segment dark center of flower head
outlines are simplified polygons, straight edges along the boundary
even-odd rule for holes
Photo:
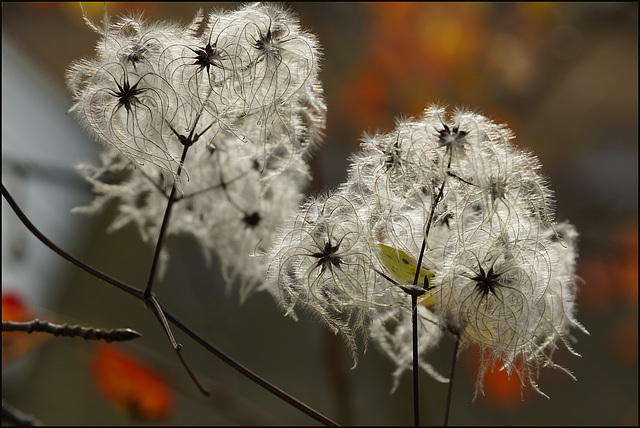
[[[484,269],[480,265],[479,267],[480,273],[474,277],[470,278],[472,281],[476,281],[476,291],[483,297],[487,297],[490,293],[496,296],[496,288],[500,286],[499,280],[500,274],[495,273],[493,266],[485,273]]]
[[[339,249],[339,244],[333,246],[330,241],[326,242],[323,250],[322,251],[311,254],[311,256],[317,258],[316,267],[321,267],[321,273],[323,273],[328,266],[331,269],[332,266],[338,267],[342,262],[341,257],[336,254]]]
[[[136,64],[142,62],[146,58],[148,50],[145,46],[135,43],[129,47],[129,51],[123,58],[125,62],[129,62],[133,65],[134,71],[136,68]]]
[[[254,48],[261,52],[261,54],[267,56],[267,57],[276,59],[280,58],[280,44],[278,40],[280,33],[277,28],[272,31],[270,27],[265,34],[260,33],[259,37],[253,44]]]
[[[395,167],[399,167],[402,165],[401,156],[400,158],[401,153],[399,143],[400,142],[396,141],[393,146],[388,149],[385,153],[384,164],[387,170],[389,170]]]
[[[447,125],[443,125],[444,129],[439,131],[439,146],[446,146],[448,151],[453,146],[463,148],[467,142],[466,137],[468,133],[467,131],[461,131],[457,125],[451,129]]]
[[[221,52],[216,47],[215,43],[212,45],[210,41],[207,45],[201,48],[191,49],[196,55],[194,58],[195,60],[194,65],[198,65],[200,69],[206,68],[208,75],[210,72],[210,67],[213,66],[218,68],[222,68],[221,62]]]
[[[503,200],[506,198],[507,188],[507,180],[499,177],[491,177],[489,184],[489,192],[493,201],[498,199]]]
[[[247,227],[254,228],[260,223],[261,219],[261,217],[259,212],[255,211],[256,212],[246,214],[243,219],[243,221]]]
[[[142,94],[146,89],[141,89],[137,87],[140,82],[139,80],[135,85],[132,86],[131,87],[127,77],[125,75],[122,86],[116,81],[118,89],[117,91],[111,90],[110,91],[113,96],[117,98],[116,112],[119,108],[124,106],[127,112],[131,112],[132,105],[138,102],[138,95]]]

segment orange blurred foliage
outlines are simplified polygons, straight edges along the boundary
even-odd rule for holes
[[[7,365],[28,353],[38,347],[51,338],[49,334],[18,332],[2,332],[2,366]],[[2,321],[23,322],[32,321],[34,317],[24,300],[19,294],[11,292],[2,292]]]
[[[479,400],[493,407],[503,408],[520,406],[526,398],[530,392],[528,388],[523,388],[515,370],[511,374],[510,378],[505,370],[501,370],[498,363],[493,369],[489,369],[485,374],[483,382],[484,388],[484,397],[480,396]],[[466,359],[467,365],[470,368],[469,373],[473,375],[473,381],[475,382],[480,363],[480,352],[469,352]],[[519,370],[519,362],[515,362],[515,366]]]
[[[29,313],[26,304],[20,295],[12,292],[2,292],[2,321],[24,322],[29,320]]]
[[[101,393],[106,396],[108,400],[120,410],[134,417],[144,420],[155,421],[165,419],[170,416],[173,410],[174,400],[172,392],[166,380],[157,372],[144,363],[112,345],[102,345],[97,347],[93,362],[93,376]]]
[[[559,7],[551,3],[538,4],[444,3],[400,2],[375,2],[365,4],[371,23],[364,40],[365,45],[354,66],[346,74],[339,90],[340,98],[337,108],[342,108],[341,117],[345,117],[356,132],[390,128],[397,110],[407,115],[419,115],[428,103],[440,103],[443,98],[472,105],[479,103],[492,112],[501,110],[495,101],[501,94],[520,95],[531,89],[536,77],[539,58],[547,40],[549,29],[558,17]]]
[[[638,226],[637,222],[632,224],[625,224],[620,227],[614,237],[614,241],[617,249],[614,255],[615,264],[614,281],[613,283],[621,299],[628,301],[637,306],[638,302]]]
[[[26,3],[30,8],[36,12],[43,13],[50,13],[60,11],[64,13],[71,21],[79,26],[86,27],[83,17],[82,8],[84,9],[90,19],[95,23],[100,23],[104,15],[105,9],[112,20],[119,15],[127,14],[130,12],[134,14],[140,14],[149,19],[156,19],[162,17],[163,9],[162,3],[154,2],[82,2],[82,6],[77,2],[36,2]]]

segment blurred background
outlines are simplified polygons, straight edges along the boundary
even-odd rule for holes
[[[345,178],[349,154],[357,150],[363,132],[390,132],[397,117],[419,115],[428,103],[467,107],[508,125],[517,135],[516,144],[537,154],[557,196],[557,219],[569,219],[580,231],[578,275],[584,280],[578,296],[578,318],[592,335],[577,332],[574,347],[581,359],[560,348],[554,360],[575,374],[577,382],[559,371],[543,368],[538,382],[550,401],[527,390],[521,402],[518,383],[487,380],[486,395],[472,402],[477,362],[470,351],[459,360],[450,419],[452,425],[638,425],[638,2],[542,3],[342,3],[306,2],[291,4],[305,28],[317,34],[325,52],[321,75],[329,111],[325,142],[313,161],[313,192],[335,187]],[[105,362],[105,347],[78,339],[3,334],[3,399],[50,425],[166,425],[312,425],[316,422],[244,378],[176,330],[185,358],[213,393],[209,398],[200,395],[177,359],[153,315],[133,299],[66,263],[29,234],[2,200],[2,269],[3,317],[32,317],[104,328],[128,327],[143,333],[143,339],[111,346],[137,359],[147,387],[143,395],[153,402],[134,415],[119,408],[101,379],[118,364]],[[83,23],[79,3],[2,3],[2,182],[40,230],[75,256],[126,282],[143,289],[153,253],[132,226],[106,235],[115,206],[92,218],[68,214],[71,207],[88,204],[94,196],[73,168],[78,163],[97,161],[97,145],[65,113],[72,104],[63,76],[71,61],[92,55],[97,36]],[[299,322],[284,318],[268,294],[256,294],[240,305],[237,293],[226,294],[216,264],[207,267],[196,243],[188,237],[168,238],[171,257],[165,275],[155,291],[172,312],[217,346],[260,375],[342,425],[408,425],[413,423],[410,374],[406,373],[397,392],[390,394],[394,366],[372,347],[361,357],[355,370],[344,344],[318,323],[303,316]],[[111,16],[135,10],[148,18],[190,21],[198,9],[235,8],[236,3],[106,3]],[[426,425],[441,425],[447,386],[421,375],[421,422]],[[445,340],[433,354],[432,364],[442,373],[448,374],[454,341]],[[103,13],[104,3],[85,3],[88,12],[97,22]]]

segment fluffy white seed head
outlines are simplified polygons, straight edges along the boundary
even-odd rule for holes
[[[568,345],[570,328],[584,329],[575,319],[575,229],[566,222],[556,226],[553,210],[554,200],[536,157],[512,145],[513,132],[476,113],[456,109],[451,115],[443,107],[429,106],[422,117],[399,120],[393,132],[364,137],[361,151],[352,156],[347,180],[333,193],[308,203],[297,215],[293,225],[277,241],[277,252],[272,253],[270,282],[288,311],[297,305],[309,307],[329,324],[338,324],[350,343],[362,317],[344,321],[340,304],[367,317],[369,338],[396,363],[396,386],[400,374],[411,365],[410,298],[401,286],[417,267],[417,259],[429,273],[429,291],[419,298],[420,365],[437,379],[443,380],[427,362],[428,350],[436,344],[443,330],[460,336],[464,350],[475,346],[483,356],[475,392],[481,392],[483,375],[497,363],[509,373],[515,372],[523,385],[530,385],[539,391],[536,383],[539,367],[557,366],[550,360],[559,340]],[[325,207],[331,201],[348,201],[350,220]],[[314,238],[317,226],[336,235],[319,241]],[[336,250],[326,265],[317,261],[324,249]],[[344,236],[353,236],[346,248],[335,244]],[[380,256],[380,248],[387,248],[387,265]],[[348,253],[361,255],[345,266]],[[343,276],[350,271],[349,282]],[[358,276],[353,272],[370,272]]]
[[[187,233],[195,237],[209,258],[211,250],[218,254],[227,283],[237,285],[243,300],[265,279],[266,267],[265,253],[288,212],[298,206],[310,177],[307,161],[312,148],[320,142],[326,119],[326,112],[321,85],[317,77],[320,57],[319,46],[314,36],[301,30],[295,16],[277,5],[259,4],[245,6],[233,12],[212,12],[205,17],[200,11],[189,24],[147,21],[140,16],[125,16],[113,21],[106,14],[100,25],[85,19],[99,37],[94,58],[75,61],[68,70],[67,80],[74,97],[73,110],[81,121],[105,147],[100,166],[84,166],[80,169],[98,195],[91,207],[76,211],[94,211],[110,200],[117,200],[119,212],[110,229],[133,223],[137,225],[144,239],[153,242],[157,236],[172,186],[179,188],[167,234]]]

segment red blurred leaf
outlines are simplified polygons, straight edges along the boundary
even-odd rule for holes
[[[20,358],[50,339],[49,335],[43,334],[20,332],[2,332],[2,365],[3,367]],[[2,292],[2,321],[24,322],[32,320],[34,317],[24,300],[19,294],[12,292]]]
[[[484,396],[480,395],[479,400],[489,404],[490,406],[503,408],[520,406],[529,393],[529,387],[522,388],[521,381],[517,374],[520,369],[520,363],[516,361],[515,364],[516,368],[511,373],[510,378],[505,370],[500,370],[501,365],[495,364],[493,372],[490,367],[485,374],[483,383],[484,387]],[[467,353],[466,361],[469,368],[469,372],[473,377],[474,383],[480,366],[480,353],[472,351],[478,349],[477,347],[472,347],[471,352]]]
[[[110,402],[122,411],[137,418],[148,420],[159,420],[167,418],[172,413],[174,402],[173,394],[166,380],[157,372],[144,363],[112,345],[98,346],[93,363],[93,374],[100,392],[105,395]]]
[[[506,371],[497,369],[492,373],[487,370],[484,381],[485,401],[495,407],[512,407],[522,405],[522,399],[521,394],[528,395],[528,388],[522,389],[520,379],[518,378],[515,369],[509,378]]]
[[[2,321],[24,322],[28,320],[28,311],[25,303],[21,296],[16,293],[10,292],[2,292]]]

